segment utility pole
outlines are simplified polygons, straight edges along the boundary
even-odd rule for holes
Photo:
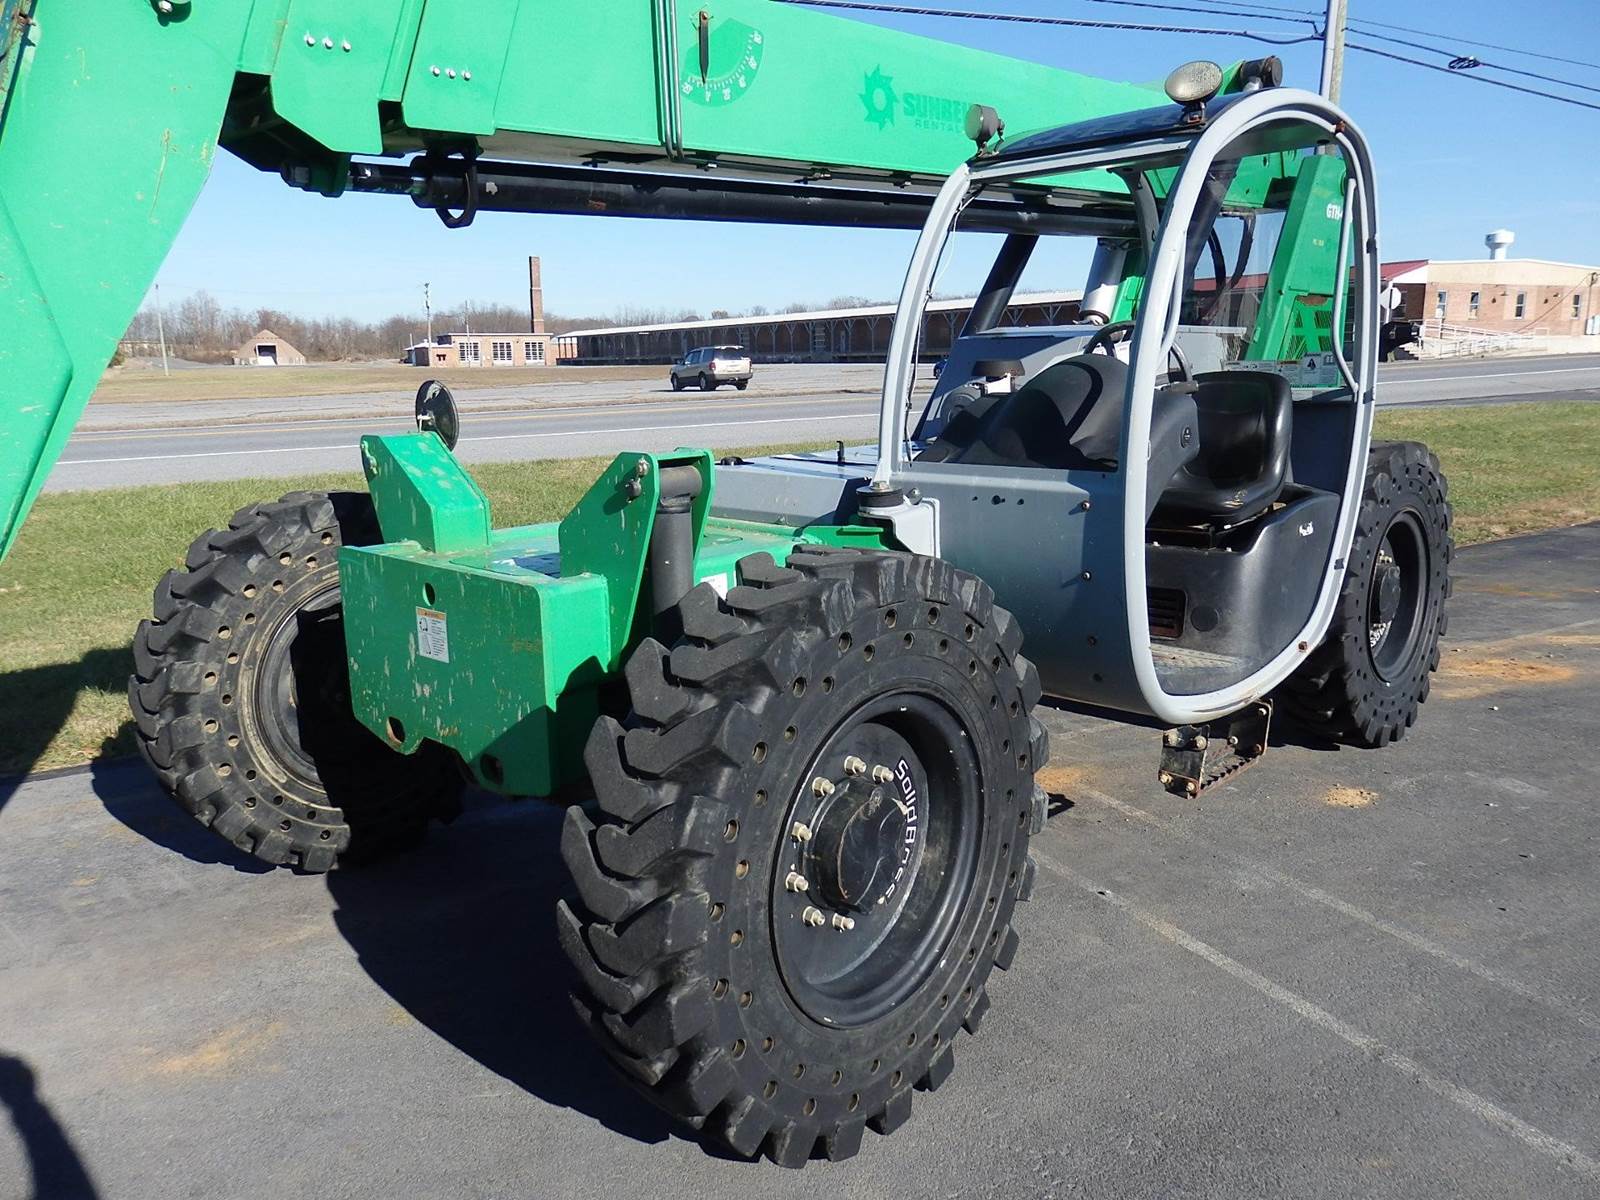
[[[1323,39],[1324,43],[1319,92],[1322,96],[1334,103],[1339,101],[1341,90],[1346,28],[1346,0],[1328,0]]]
[[[424,299],[427,322],[427,342],[430,349],[430,363],[431,361],[431,348],[433,344],[433,332],[431,318],[431,307],[430,286],[429,282],[424,282]]]
[[[164,328],[158,283],[154,289],[157,324],[164,376],[170,377],[170,371],[168,361],[168,353],[164,335]]]

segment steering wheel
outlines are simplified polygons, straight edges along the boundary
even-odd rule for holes
[[[1133,320],[1125,320],[1104,325],[1090,338],[1082,353],[1089,354],[1098,352],[1110,354],[1112,346],[1127,339],[1137,323]],[[1194,379],[1192,368],[1183,351],[1174,343],[1170,350],[1170,356],[1176,369],[1175,373],[1182,382],[1192,383]]]

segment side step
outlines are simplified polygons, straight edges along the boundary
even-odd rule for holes
[[[1217,721],[1201,725],[1184,725],[1164,732],[1158,780],[1165,789],[1175,795],[1193,797],[1219,781],[1252,765],[1264,755],[1267,746],[1272,708],[1271,700],[1259,700]]]

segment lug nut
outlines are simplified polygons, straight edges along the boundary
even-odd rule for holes
[[[877,765],[872,768],[871,777],[874,782],[880,784],[886,784],[890,782],[894,779],[894,772],[888,767],[881,765]]]
[[[1230,735],[1228,738],[1228,745],[1231,747],[1237,747],[1238,743],[1238,739],[1237,735]]]
[[[809,927],[818,927],[825,923],[825,916],[817,907],[807,906],[802,915],[802,921]]]
[[[1159,782],[1164,786],[1170,785],[1173,781],[1173,776],[1168,772],[1162,771],[1159,775]]]
[[[1191,781],[1186,784],[1186,793],[1191,796],[1197,795],[1198,791],[1198,784],[1192,781]]]
[[[846,773],[852,776],[860,776],[866,773],[867,765],[864,760],[859,757],[852,755],[845,758],[843,766]]]
[[[796,841],[804,843],[810,840],[812,836],[812,832],[809,826],[802,822],[796,821],[793,825],[791,831],[791,835]]]
[[[1208,744],[1208,740],[1203,734],[1195,737],[1193,744],[1194,749],[1205,750]]]
[[[1175,729],[1167,731],[1164,737],[1165,744],[1170,747],[1177,747],[1181,740],[1179,732]]]
[[[806,878],[797,872],[791,870],[786,877],[785,884],[787,890],[797,893],[802,893],[808,890],[809,884]]]
[[[832,927],[837,930],[843,932],[847,932],[853,929],[855,924],[854,919],[840,914],[835,914],[831,920]]]
[[[819,776],[812,781],[812,791],[817,797],[824,798],[832,795],[836,789],[831,780]]]

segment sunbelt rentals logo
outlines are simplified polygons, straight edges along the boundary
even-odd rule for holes
[[[863,90],[860,97],[866,110],[866,120],[876,124],[881,130],[894,123],[897,96],[892,86],[892,77],[884,75],[880,65],[864,76]]]
[[[860,99],[865,109],[865,120],[882,130],[896,124],[898,114],[913,128],[962,133],[966,113],[971,106],[967,101],[915,92],[897,93],[893,85],[893,77],[885,74],[880,64],[864,75]]]

